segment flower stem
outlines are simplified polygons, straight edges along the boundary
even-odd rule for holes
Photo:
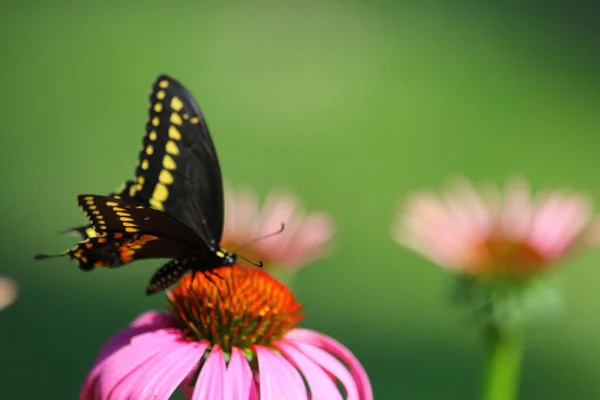
[[[487,369],[484,386],[483,400],[516,400],[518,397],[518,392],[521,358],[522,360],[522,339],[520,334],[511,330],[505,330],[497,326],[490,326],[486,331],[486,337],[488,348]]]

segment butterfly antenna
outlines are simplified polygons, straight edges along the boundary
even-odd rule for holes
[[[35,260],[41,260],[51,258],[62,257],[68,254],[68,252],[64,252],[66,253],[54,254],[36,254],[34,257]]]
[[[275,236],[283,232],[286,225],[282,222],[280,227],[277,231],[270,233],[264,235],[253,239],[243,244],[233,251],[234,254],[236,254],[241,250],[251,244],[256,242],[270,237]]]
[[[261,268],[263,267],[263,262],[259,260],[259,262],[257,263],[251,261],[242,255],[238,255],[238,257],[244,260],[250,264],[256,267]]]

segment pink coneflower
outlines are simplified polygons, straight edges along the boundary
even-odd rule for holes
[[[290,290],[261,270],[236,267],[224,267],[214,271],[224,279],[197,273],[193,279],[188,275],[169,293],[170,313],[147,312],[134,321],[130,327],[114,336],[102,349],[95,365],[85,380],[80,399],[154,399],[159,400],[168,399],[180,385],[187,399],[227,400],[274,399],[340,399],[369,400],[373,398],[371,387],[365,371],[352,353],[334,339],[317,332],[295,327],[302,318],[301,307]]]
[[[267,196],[262,208],[259,205],[258,197],[255,191],[249,187],[242,187],[236,190],[226,186],[225,195],[225,223],[223,237],[221,243],[223,247],[229,250],[234,250],[259,237],[278,231],[284,222],[285,226],[284,232],[255,242],[243,248],[243,255],[250,260],[260,260],[268,267],[289,267],[296,268],[301,267],[325,255],[328,249],[327,245],[333,234],[333,224],[330,217],[324,212],[306,213],[303,209],[297,197],[290,192],[282,189],[273,191]]]
[[[1,310],[7,307],[15,301],[17,297],[18,293],[17,285],[15,283],[12,279],[5,277],[0,277],[0,310]]]
[[[587,196],[563,190],[554,190],[532,197],[527,183],[519,179],[508,181],[503,196],[496,187],[489,186],[479,189],[474,188],[470,183],[463,179],[457,181],[442,193],[424,192],[413,194],[403,204],[392,227],[392,235],[397,242],[418,252],[440,265],[474,275],[502,274],[517,275],[534,273],[546,268],[577,248],[594,244],[597,240],[592,241],[592,209]]]

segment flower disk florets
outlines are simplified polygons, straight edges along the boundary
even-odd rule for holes
[[[183,278],[178,286],[169,293],[170,311],[179,322],[186,337],[192,340],[206,340],[229,352],[233,346],[250,352],[253,345],[271,346],[273,342],[280,340],[286,333],[297,325],[303,317],[300,311],[302,307],[296,300],[293,294],[287,287],[259,269],[246,269],[235,266],[218,268],[208,273],[198,272]]]

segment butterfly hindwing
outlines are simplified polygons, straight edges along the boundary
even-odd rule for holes
[[[221,173],[215,149],[204,117],[191,93],[178,81],[163,74],[155,81],[150,98],[149,118],[136,172],[136,182],[131,192],[137,200],[156,209],[164,211],[187,224],[207,243],[220,241],[223,227],[223,194]]]
[[[201,248],[204,243],[190,228],[173,217],[152,208],[129,201],[108,196],[90,195],[78,195],[78,204],[85,212],[95,230],[102,235],[106,233],[141,234],[147,234],[169,239]]]
[[[131,188],[136,184],[133,181],[129,180],[120,185],[122,186],[114,192],[107,195],[110,197],[114,197],[130,201],[137,201],[132,197],[130,195]],[[94,229],[92,225],[88,224],[88,225],[76,227],[67,230],[62,233],[72,233],[84,239],[98,236],[98,232]]]
[[[84,239],[65,254],[75,261],[82,270],[91,270],[98,267],[118,267],[136,260],[155,258],[171,258],[193,253],[194,249],[189,246],[167,239],[145,234],[134,234],[110,233],[102,236]]]

